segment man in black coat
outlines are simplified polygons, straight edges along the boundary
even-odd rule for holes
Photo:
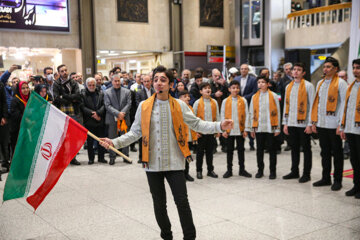
[[[88,130],[94,134],[99,137],[105,137],[105,131],[104,133],[105,123],[105,113],[104,96],[103,92],[96,87],[96,82],[95,78],[88,78],[86,81],[86,87],[81,93],[82,101],[80,105],[80,108],[83,114],[83,119],[84,125]],[[88,162],[89,165],[93,164],[95,156],[93,144],[95,140],[91,137],[88,136],[87,141],[87,149],[89,161]],[[104,158],[105,149],[100,145],[98,145],[98,162],[103,163],[108,163]]]
[[[147,99],[155,93],[154,89],[152,87],[152,81],[149,75],[145,75],[143,78],[143,88],[136,93],[136,106],[138,107],[140,103],[141,102]],[[139,141],[139,158],[138,163],[141,163],[142,161],[142,138],[140,138]]]
[[[54,81],[53,91],[54,99],[53,104],[63,112],[68,115],[72,118],[78,121],[77,115],[79,112],[79,107],[81,100],[81,98],[78,83],[73,80],[69,77],[68,70],[66,65],[63,64],[59,66],[58,65],[57,70],[60,75],[60,78]],[[69,163],[75,165],[81,165],[75,158]]]

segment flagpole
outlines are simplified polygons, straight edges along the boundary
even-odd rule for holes
[[[127,156],[122,153],[115,148],[111,146],[109,146],[109,149],[116,153],[125,159],[130,162],[132,162],[132,160]],[[88,130],[87,134],[94,139],[99,142],[101,142],[101,139],[100,139],[95,135],[89,131]]]

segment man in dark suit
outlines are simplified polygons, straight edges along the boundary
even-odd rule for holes
[[[118,131],[118,120],[123,121],[124,119],[126,126],[130,126],[130,115],[131,99],[131,95],[130,90],[120,86],[121,84],[120,75],[116,74],[112,76],[112,87],[106,90],[104,96],[104,100],[106,111],[105,123],[108,128],[108,137],[116,137],[125,133]],[[116,154],[110,150],[110,160],[109,164],[111,165],[115,164]],[[126,147],[120,150],[126,155],[129,156],[129,147]],[[124,159],[124,162],[129,163],[129,162]]]
[[[240,73],[241,75],[234,78],[234,80],[240,82],[240,95],[244,97],[247,101],[248,105],[250,105],[251,99],[253,95],[257,92],[258,88],[256,78],[255,76],[249,74],[249,68],[248,64],[242,64],[240,67]],[[248,134],[250,140],[249,145],[250,143],[250,150],[253,151],[255,150],[254,145],[254,139]]]
[[[140,103],[141,102],[147,99],[155,93],[154,89],[152,87],[152,81],[150,76],[149,75],[145,75],[143,78],[143,88],[136,93],[136,106],[138,107]],[[138,163],[141,163],[142,161],[142,138],[140,138],[139,141],[139,158]]]

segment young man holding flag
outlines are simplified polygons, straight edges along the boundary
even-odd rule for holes
[[[155,215],[158,224],[161,230],[161,237],[164,239],[172,239],[172,234],[170,221],[166,209],[166,195],[164,181],[165,177],[169,184],[177,206],[181,224],[183,231],[184,239],[195,239],[196,233],[191,211],[187,196],[186,182],[184,175],[184,169],[185,161],[191,159],[191,154],[188,147],[187,140],[187,133],[185,125],[194,130],[206,134],[212,134],[233,128],[233,120],[225,120],[221,122],[209,122],[203,121],[195,116],[186,104],[180,100],[172,98],[169,94],[169,90],[173,80],[172,73],[163,66],[159,66],[153,70],[153,77],[154,87],[156,94],[140,104],[137,110],[134,123],[128,133],[118,138],[111,140],[107,138],[103,139],[101,143],[104,147],[114,146],[120,148],[128,145],[142,137],[143,156],[142,160],[146,168],[146,172],[149,185],[153,200]]]

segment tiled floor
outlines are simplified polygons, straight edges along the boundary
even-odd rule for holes
[[[295,180],[284,181],[281,177],[290,171],[290,152],[283,152],[278,158],[277,171],[278,179],[268,180],[268,168],[263,179],[247,179],[236,175],[239,167],[234,166],[234,177],[224,180],[222,176],[226,169],[226,156],[223,152],[215,154],[214,162],[215,170],[219,175],[220,179],[205,178],[187,184],[189,197],[197,232],[197,239],[209,240],[252,239],[292,239],[296,240],[311,239],[337,239],[360,240],[360,200],[344,197],[344,192],[352,187],[352,179],[344,178],[342,191],[332,192],[329,187],[313,188],[311,183],[300,184]],[[87,165],[87,153],[82,150],[78,156],[82,166],[69,166],[56,186],[36,212],[22,199],[7,201],[0,208],[0,239],[132,239],[159,239],[159,230],[153,214],[152,202],[144,172],[137,163],[137,153],[131,153],[134,165],[125,164],[119,159],[114,166],[102,164]],[[183,239],[176,208],[168,187],[168,210],[175,239]],[[312,181],[320,179],[321,167],[318,145],[313,145],[313,160]],[[246,151],[246,166],[248,171],[255,174],[257,170],[255,152]],[[195,164],[191,164],[191,174],[195,177]],[[0,194],[2,195],[5,181],[0,183]],[[345,169],[351,168],[349,161],[345,160]],[[268,167],[268,160],[266,156],[266,167]],[[3,175],[4,181],[7,175]]]

